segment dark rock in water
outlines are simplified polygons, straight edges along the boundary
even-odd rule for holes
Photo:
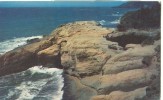
[[[33,39],[29,39],[27,40],[27,44],[38,42],[41,40],[39,38],[35,38]]]
[[[43,35],[43,38],[49,36],[47,35]]]

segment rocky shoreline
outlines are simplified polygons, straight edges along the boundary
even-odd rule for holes
[[[160,88],[160,29],[146,30],[130,30],[123,32],[115,31],[111,29],[100,26],[99,24],[93,21],[78,21],[80,22],[69,23],[61,26],[54,30],[50,35],[45,37],[39,41],[26,45],[8,52],[5,54],[0,56],[0,76],[6,75],[26,70],[27,69],[36,65],[44,65],[44,66],[60,68],[64,70],[63,76],[64,76],[65,83],[64,88],[63,100],[153,100],[152,98],[156,98],[154,100],[159,100]]]

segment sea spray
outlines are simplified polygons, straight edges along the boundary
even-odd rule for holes
[[[32,100],[61,100],[62,98],[63,93],[62,88],[64,84],[63,82],[62,71],[61,69],[52,68],[48,68],[41,66],[35,66],[33,67],[28,69],[28,70],[21,72],[13,74],[0,77],[0,100],[27,100],[25,99]],[[42,38],[42,36],[34,36],[30,37],[26,37],[16,38],[0,42],[0,54],[4,54],[4,53],[14,49],[20,46],[27,44],[27,40],[35,38]]]
[[[29,37],[25,37],[15,38],[1,42],[0,43],[0,54],[4,54],[4,53],[14,49],[15,48],[19,47],[23,45],[27,44],[27,40],[33,39],[36,38],[41,38],[44,36],[33,36]]]
[[[111,25],[118,25],[120,23],[120,19],[115,19],[117,20],[109,21],[104,20],[98,21],[97,21],[100,25],[104,26]]]
[[[7,99],[18,100],[26,100],[24,99],[37,100],[43,99],[50,100],[61,100],[62,98],[63,93],[62,89],[63,85],[62,71],[61,69],[51,68],[45,68],[41,66],[36,66],[34,67],[28,69],[28,70],[18,73],[0,77],[0,90],[1,96],[0,94],[0,99],[9,100]],[[3,88],[4,87],[6,88]]]

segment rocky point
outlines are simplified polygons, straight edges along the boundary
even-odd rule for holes
[[[50,35],[45,37],[40,40],[15,49],[4,54],[0,56],[0,76],[14,73],[26,70],[27,69],[36,65],[43,65],[49,67],[63,68],[64,72],[63,76],[65,80],[63,99],[64,100],[154,100],[151,98],[159,99],[160,85],[160,44],[161,44],[159,36],[160,30],[156,29],[152,31],[132,30],[124,32],[119,32],[109,28],[102,27],[97,23],[93,21],[80,21],[78,22],[70,23],[63,25],[54,30]],[[153,35],[147,33],[153,32]],[[138,42],[135,40],[138,39]]]

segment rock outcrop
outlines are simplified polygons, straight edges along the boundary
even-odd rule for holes
[[[149,100],[154,97],[159,99],[160,73],[160,38],[155,39],[157,35],[151,35],[147,33],[150,31],[146,31],[139,35],[136,33],[142,33],[142,31],[137,30],[135,35],[129,33],[135,33],[135,31],[129,32],[113,32],[113,30],[99,26],[99,24],[93,21],[82,21],[80,22],[76,22],[63,25],[54,30],[50,35],[45,37],[41,40],[37,42],[26,45],[20,48],[17,48],[1,56],[0,57],[0,76],[13,73],[25,70],[35,65],[43,65],[48,67],[52,67],[63,68],[65,81],[63,100]],[[148,44],[147,42],[141,43],[147,39],[148,39]],[[132,42],[132,38],[134,38],[134,42]],[[149,37],[152,37],[150,42]],[[159,33],[159,30],[155,30]],[[138,38],[138,42],[136,41]]]
[[[145,29],[156,28],[160,28],[161,22],[160,24],[161,20],[161,3],[158,2],[144,2],[143,4],[142,0],[141,2],[130,2],[126,4],[129,5],[133,7],[138,3],[139,7],[140,6],[145,4],[144,3],[147,3],[144,5],[147,7],[140,7],[142,8],[135,11],[130,11],[123,15],[120,20],[120,24],[117,27],[119,31],[124,31],[132,28],[137,29]],[[148,4],[148,3],[151,3],[149,7]]]

